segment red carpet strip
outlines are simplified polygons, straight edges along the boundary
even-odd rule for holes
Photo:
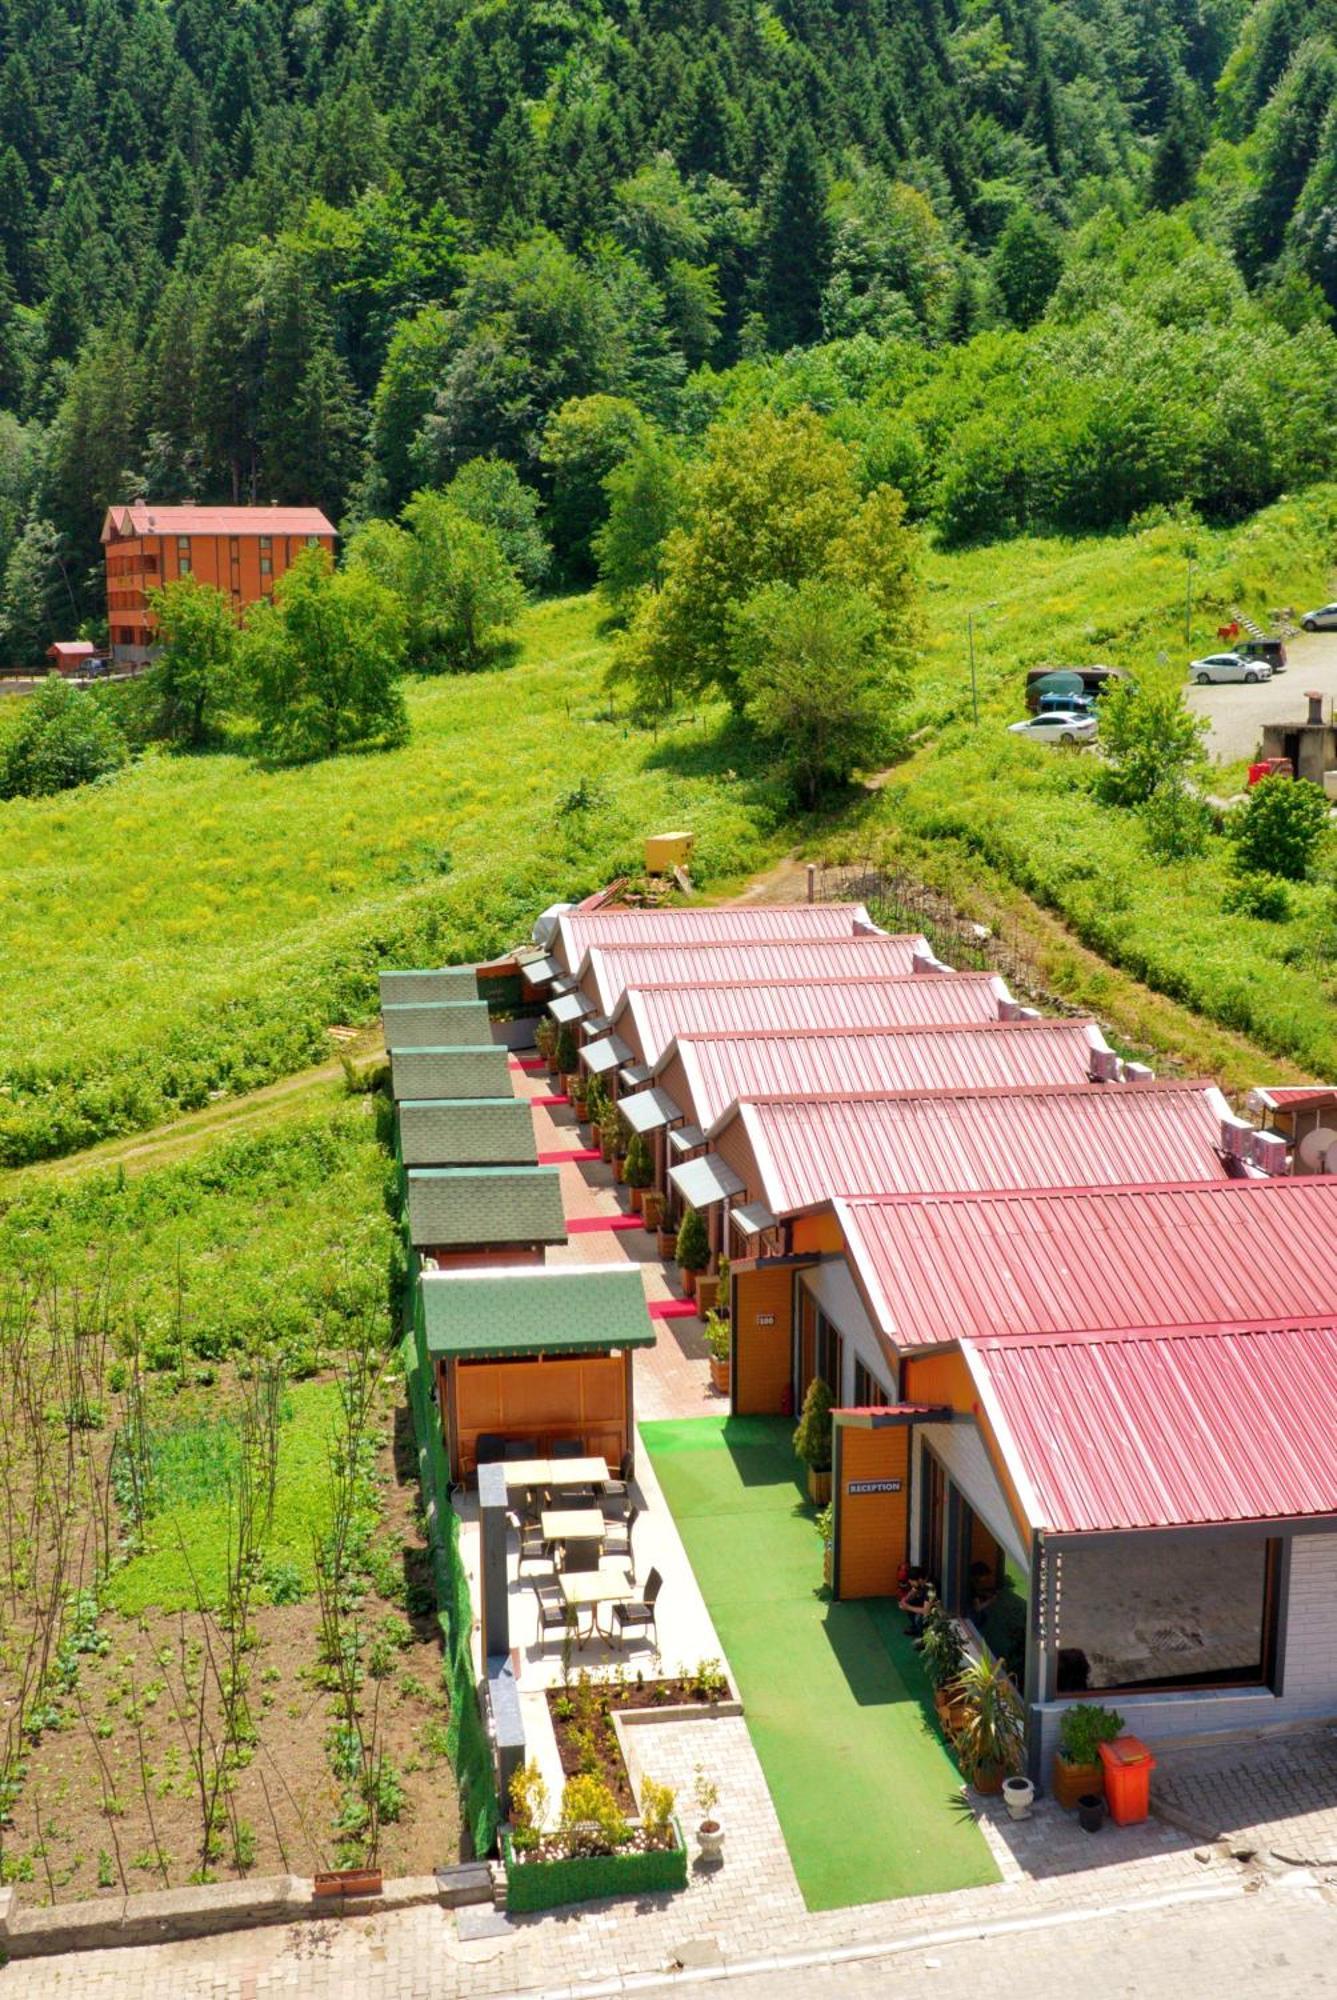
[[[640,1216],[629,1214],[569,1219],[566,1224],[568,1235],[644,1228]]]
[[[554,1107],[565,1106],[570,1102],[567,1094],[545,1094],[535,1096],[528,1101],[534,1106],[543,1107]]]
[[[530,1073],[537,1073],[546,1070],[547,1065],[544,1059],[540,1057],[535,1059],[519,1059],[512,1057],[509,1061],[509,1068],[513,1070]]]
[[[537,1156],[538,1164],[543,1165],[559,1164],[569,1162],[592,1162],[600,1160],[601,1154],[599,1148],[578,1148],[576,1149],[539,1152]]]
[[[692,1300],[682,1299],[655,1300],[648,1304],[648,1314],[652,1319],[661,1320],[690,1317],[696,1316],[696,1306]]]

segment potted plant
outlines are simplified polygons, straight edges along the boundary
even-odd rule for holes
[[[697,1829],[697,1836],[701,1857],[708,1860],[721,1859],[724,1836],[724,1825],[717,1811],[719,1792],[717,1784],[710,1778],[703,1766],[699,1765],[695,1769],[694,1799],[701,1816]]]
[[[1065,1710],[1060,1722],[1059,1741],[1053,1769],[1052,1789],[1056,1801],[1067,1810],[1075,1809],[1083,1795],[1103,1795],[1103,1768],[1099,1754],[1099,1744],[1113,1740],[1123,1732],[1125,1725],[1123,1717],[1115,1711],[1095,1703],[1075,1702]]]
[[[728,1320],[731,1315],[731,1268],[728,1256],[721,1256],[717,1263],[715,1309],[721,1318]]]
[[[982,1644],[977,1658],[968,1658],[955,1679],[954,1690],[965,1713],[956,1746],[964,1774],[976,1791],[986,1794],[1000,1793],[1005,1777],[1019,1774],[1024,1752],[1024,1712],[1021,1699],[1003,1661]]]
[[[709,1239],[704,1221],[699,1212],[689,1206],[678,1230],[674,1252],[680,1269],[684,1291],[689,1297],[693,1296],[698,1275],[708,1267],[710,1253]]]
[[[556,1038],[553,1057],[556,1070],[562,1081],[569,1094],[574,1074],[578,1068],[578,1055],[574,1036],[568,1024],[562,1024]]]
[[[647,1232],[658,1233],[663,1212],[664,1198],[660,1191],[652,1186],[647,1186],[643,1192],[641,1202],[641,1213]]]
[[[592,1074],[587,1077],[584,1094],[585,1118],[593,1128],[593,1142],[598,1145],[597,1128],[608,1111],[608,1099],[599,1075]]]
[[[718,1277],[703,1271],[697,1278],[695,1289],[698,1317],[704,1322],[714,1310],[718,1292]]]
[[[653,1162],[644,1137],[638,1132],[632,1132],[628,1145],[623,1176],[629,1191],[631,1209],[635,1212],[641,1211],[645,1191],[653,1179]]]
[[[660,1258],[666,1260],[675,1256],[679,1226],[668,1212],[668,1199],[665,1197],[657,1234],[657,1252]]]
[[[834,1588],[834,1509],[829,1501],[825,1506],[818,1510],[813,1523],[823,1543],[823,1582],[828,1591]]]
[[[808,1495],[815,1505],[825,1505],[831,1497],[832,1431],[831,1413],[833,1405],[830,1390],[822,1376],[814,1376],[806,1393],[799,1422],[794,1433],[794,1449],[808,1467]]]
[[[543,1018],[535,1029],[535,1041],[539,1053],[547,1064],[550,1074],[555,1077],[556,1072],[555,1065],[556,1025],[550,1018]]]
[[[705,1320],[705,1339],[709,1350],[711,1384],[716,1393],[727,1396],[730,1392],[731,1372],[731,1330],[728,1320],[717,1311],[711,1311]]]
[[[613,1163],[615,1157],[618,1127],[618,1116],[615,1105],[611,1101],[606,1099],[601,1110],[598,1131],[598,1141],[602,1160],[606,1163]]]
[[[579,1069],[568,1081],[568,1095],[578,1122],[583,1123],[587,1118],[589,1077],[587,1072]]]
[[[934,1702],[941,1726],[950,1735],[954,1735],[964,1722],[964,1710],[953,1691],[965,1657],[959,1629],[938,1598],[934,1597],[924,1616],[920,1647],[921,1660],[933,1691]]]

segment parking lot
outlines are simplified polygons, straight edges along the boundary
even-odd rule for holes
[[[1221,763],[1253,758],[1260,743],[1263,723],[1283,720],[1302,721],[1306,713],[1305,694],[1311,690],[1324,694],[1325,710],[1337,696],[1337,632],[1302,634],[1287,642],[1288,664],[1285,672],[1269,681],[1252,686],[1240,683],[1205,686],[1187,685],[1187,705],[1196,713],[1207,718],[1211,726],[1206,746],[1212,758]]]

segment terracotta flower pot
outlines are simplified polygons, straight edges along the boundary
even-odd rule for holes
[[[680,1279],[684,1293],[689,1298],[694,1297],[697,1278],[697,1273],[688,1269],[680,1268]]]
[[[641,1212],[647,1231],[654,1232],[658,1230],[663,1208],[663,1197],[653,1187],[642,1190]]]
[[[982,1763],[975,1767],[969,1776],[969,1781],[973,1789],[982,1795],[990,1796],[1001,1794],[1004,1778],[1004,1771],[1001,1765]]]
[[[676,1230],[659,1227],[657,1234],[657,1251],[661,1259],[669,1260],[673,1257],[676,1244]]]
[[[831,1500],[832,1476],[830,1468],[820,1470],[809,1467],[807,1473],[807,1485],[809,1496],[814,1505],[818,1507],[824,1506]]]
[[[1052,1776],[1052,1794],[1059,1805],[1069,1811],[1076,1809],[1080,1798],[1085,1795],[1103,1795],[1103,1768],[1099,1762],[1092,1764],[1072,1763],[1060,1755],[1055,1755]]]

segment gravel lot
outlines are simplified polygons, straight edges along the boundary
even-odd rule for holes
[[[1185,694],[1190,709],[1209,720],[1211,729],[1207,745],[1211,757],[1222,763],[1253,758],[1260,743],[1262,724],[1274,721],[1303,722],[1307,711],[1306,693],[1311,690],[1324,694],[1326,710],[1337,694],[1337,633],[1299,634],[1287,642],[1288,662],[1286,671],[1269,682],[1251,686],[1238,683],[1199,687],[1190,683]]]

